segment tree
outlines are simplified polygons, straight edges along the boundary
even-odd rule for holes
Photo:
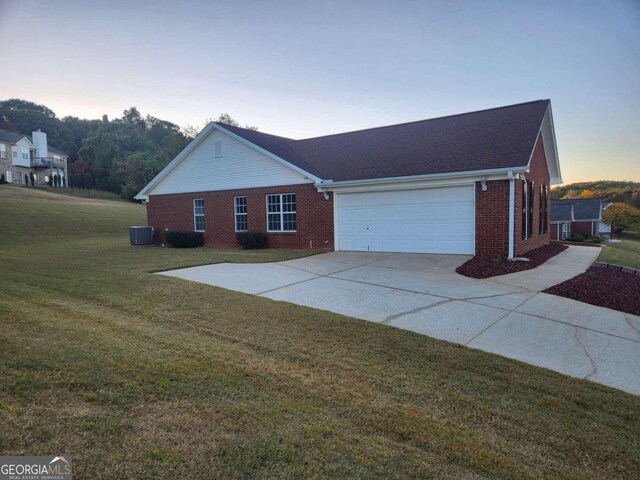
[[[625,230],[632,230],[636,231],[640,230],[640,209],[621,203],[613,203],[606,208],[603,212],[603,221],[611,226],[613,232],[620,234]]]
[[[217,122],[233,126],[240,127],[240,124],[227,113],[223,113],[219,115]],[[258,127],[253,126],[249,125],[245,125],[243,128],[256,131],[258,130]],[[205,122],[208,123],[210,122]]]
[[[584,198],[591,198],[584,195],[591,195],[601,198],[603,202],[625,203],[640,209],[640,182],[602,180],[604,181],[585,182],[570,184],[558,187],[552,188],[552,198],[557,199]]]
[[[54,112],[45,106],[24,100],[18,99],[8,99],[0,102],[0,121],[9,122],[14,125],[18,131],[29,136],[34,131],[40,129],[47,134],[48,143],[52,146],[66,151],[74,146],[74,138],[73,134],[65,124],[57,118]]]
[[[577,197],[578,199],[599,198],[600,194],[597,192],[592,191],[592,190],[585,189],[580,192]]]

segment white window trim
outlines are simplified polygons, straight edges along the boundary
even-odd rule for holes
[[[204,199],[202,198],[193,199],[192,205],[193,207],[193,211],[194,231],[197,232],[205,232],[205,230],[204,229],[200,230],[197,229],[197,225],[196,218],[198,217],[202,217],[203,221],[203,226],[204,224],[205,217],[204,210]],[[201,200],[202,202],[202,209],[203,213],[201,214],[196,214],[196,201],[200,201]]]
[[[248,204],[247,196],[234,196],[234,226],[235,232],[243,232],[248,231]],[[243,213],[238,213],[237,209],[237,205],[236,200],[244,197],[245,201],[245,207],[247,212]],[[246,224],[247,228],[243,230],[238,230],[237,226],[238,224],[237,220],[239,216],[243,216]]]
[[[272,233],[297,233],[297,195],[296,197],[296,210],[292,212],[284,212],[283,205],[283,197],[286,195],[296,195],[295,193],[291,192],[292,193],[272,194],[266,194],[265,197],[266,221],[267,232]],[[280,201],[279,200],[280,209],[279,213],[280,217],[280,222],[281,230],[273,230],[269,229],[269,205],[268,198],[271,196],[278,196]],[[284,213],[294,213],[296,216],[296,230],[283,230],[284,226]],[[271,212],[272,215],[279,212]]]

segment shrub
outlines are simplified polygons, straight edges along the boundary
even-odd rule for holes
[[[203,246],[204,240],[204,235],[202,232],[186,231],[165,231],[165,239],[166,243],[173,247],[180,248],[190,248]]]
[[[265,249],[268,245],[268,236],[264,232],[254,231],[248,231],[246,232],[240,232],[236,234],[236,239],[241,248],[246,249]]]
[[[588,242],[593,243],[600,243],[604,240],[599,236],[590,236],[584,241]]]
[[[567,241],[576,242],[584,242],[586,238],[586,236],[579,234],[577,235],[573,235],[567,239],[569,240]]]

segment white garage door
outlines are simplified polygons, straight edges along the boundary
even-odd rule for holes
[[[358,193],[341,193],[336,195],[338,249],[348,251],[365,251],[434,253],[475,254],[475,190],[473,186],[461,186],[425,189]]]

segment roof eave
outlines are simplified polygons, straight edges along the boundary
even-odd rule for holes
[[[409,176],[376,178],[338,181],[328,180],[316,183],[316,187],[320,189],[330,189],[343,187],[373,185],[377,185],[389,183],[406,183],[434,179],[462,178],[501,175],[507,176],[509,171],[514,172],[525,172],[529,168],[526,166],[518,166],[516,167],[478,170],[474,170],[458,172],[446,172],[434,174],[415,175]]]

